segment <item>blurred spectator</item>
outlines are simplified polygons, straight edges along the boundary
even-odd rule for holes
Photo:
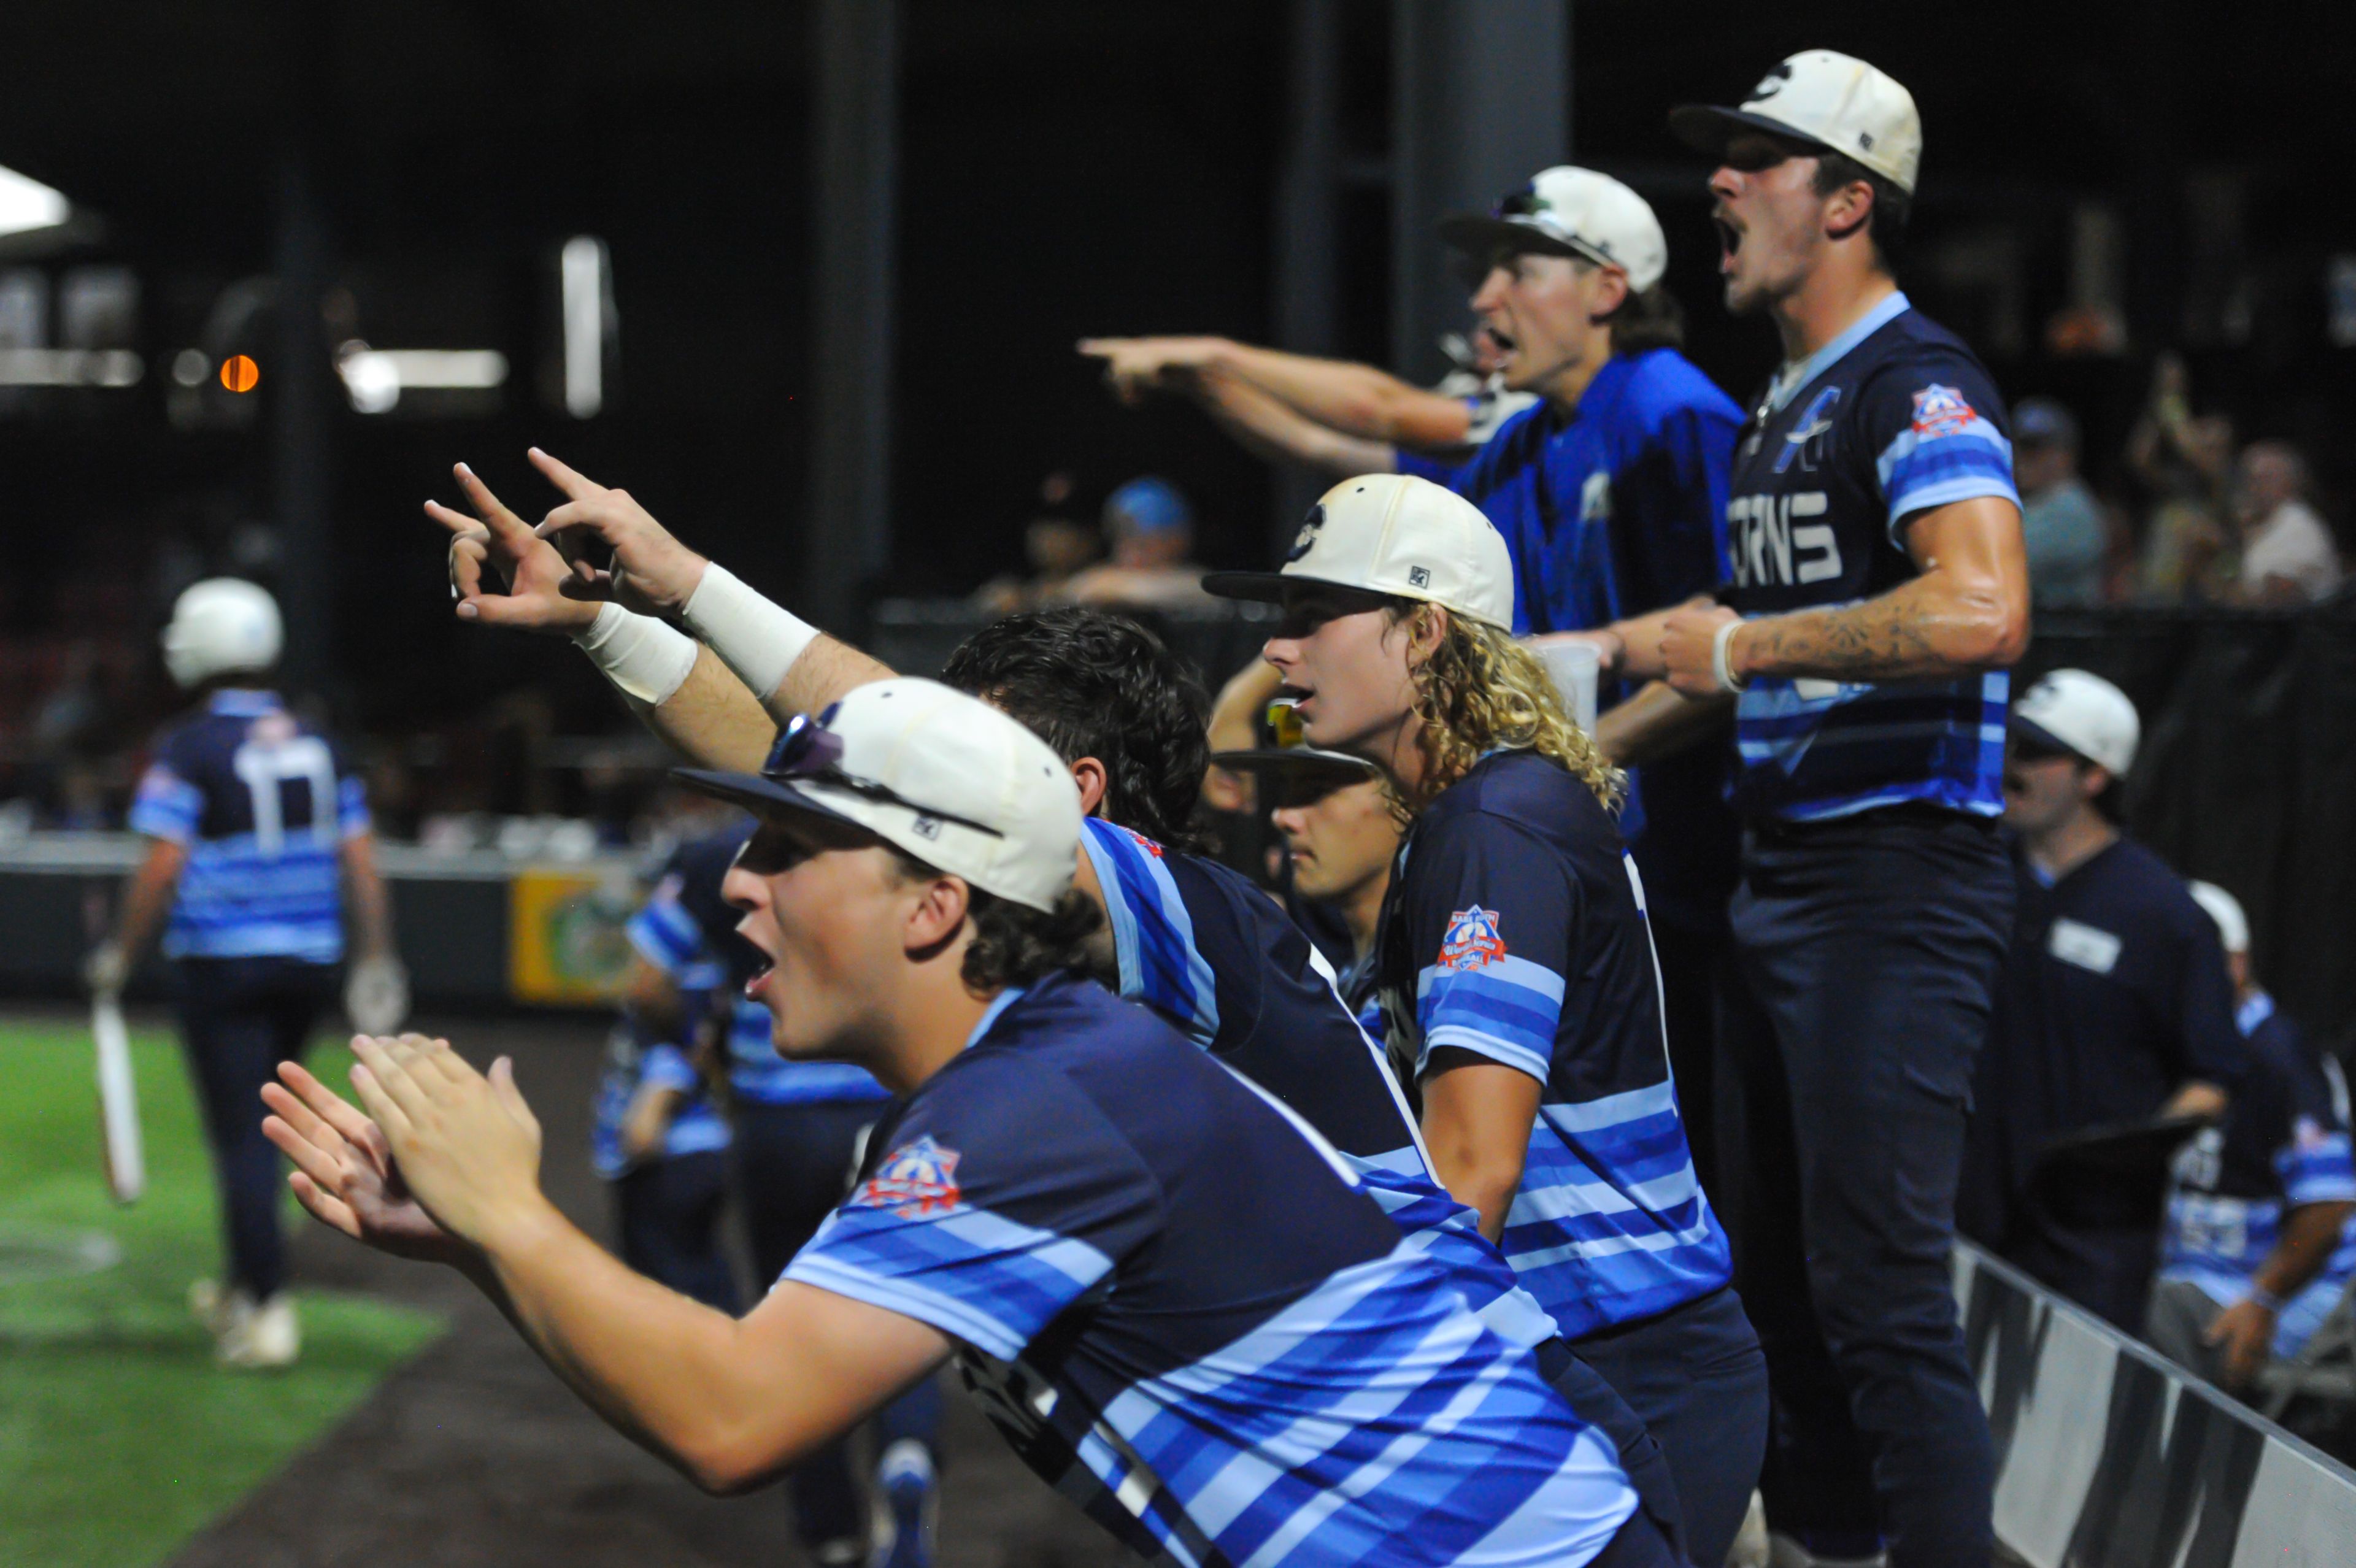
[[[2226,542],[2223,503],[2234,447],[2234,431],[2230,420],[2220,414],[2195,416],[2190,412],[2189,374],[2180,357],[2166,354],[2156,367],[2151,397],[2130,435],[2127,464],[2150,497],[2132,585],[2132,597],[2146,603],[2180,603],[2194,593],[2203,571]]]
[[[2240,560],[2222,596],[2250,604],[2293,605],[2316,603],[2331,596],[2340,585],[2342,570],[2329,528],[2308,503],[2308,475],[2305,460],[2294,447],[2278,440],[2252,443],[2242,454],[2233,492],[2232,514],[2239,535]]]
[[[1108,496],[1102,514],[1102,531],[1110,549],[1110,561],[1078,572],[1058,590],[1043,596],[1052,602],[1166,608],[1208,603],[1200,586],[1204,570],[1193,562],[1194,517],[1191,506],[1173,485],[1156,476],[1131,479]]]
[[[2078,421],[2066,407],[2047,398],[2024,399],[2014,411],[2014,475],[2023,503],[2022,517],[2033,603],[2040,607],[2082,607],[2102,602],[2108,533],[2100,506],[2078,475],[2080,435]]]
[[[2249,1044],[2250,1067],[2224,1123],[2201,1132],[2175,1158],[2158,1275],[2146,1324],[2147,1340],[2177,1362],[2227,1389],[2241,1390],[2269,1359],[2297,1356],[2356,1274],[2356,1165],[2351,1165],[2347,1085],[2337,1062],[2315,1052],[2253,976],[2246,916],[2231,893],[2196,881],[2190,891],[2218,926],[2235,990],[2237,1024]]]
[[[2130,1147],[2156,1119],[2222,1114],[2245,1054],[2233,1021],[2231,988],[2216,932],[2172,869],[2115,826],[2115,796],[2136,752],[2140,723],[2131,701],[2112,684],[2082,670],[2048,674],[2013,709],[2004,778],[2005,820],[2015,835],[2017,918],[1975,1087],[1958,1222],[1965,1232],[2051,1287],[2131,1333],[2142,1328],[2156,1253],[2164,1137],[2143,1169],[2111,1175],[2083,1162],[2089,1135],[2124,1132]]]
[[[1009,613],[1046,602],[1061,592],[1074,576],[1098,558],[1102,547],[1098,530],[1068,515],[1067,509],[1076,486],[1073,473],[1060,469],[1050,473],[1041,484],[1040,510],[1024,527],[1024,556],[1032,575],[1027,579],[1001,577],[985,584],[972,597],[977,607],[1000,613]]]

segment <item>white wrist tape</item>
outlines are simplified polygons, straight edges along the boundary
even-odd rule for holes
[[[593,624],[573,639],[613,686],[630,700],[657,707],[675,693],[692,670],[696,656],[696,642],[658,619],[637,614],[609,602],[601,607]]]
[[[1712,651],[1712,667],[1717,683],[1721,689],[1730,693],[1739,693],[1744,689],[1746,682],[1733,672],[1730,657],[1732,638],[1743,624],[1739,618],[1722,624],[1715,634]]]
[[[819,631],[752,589],[715,562],[707,563],[701,581],[683,609],[682,619],[695,637],[708,646],[751,688],[756,698],[766,699],[776,690],[799,656],[819,635]]]

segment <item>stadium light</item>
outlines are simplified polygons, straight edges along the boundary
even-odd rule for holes
[[[122,388],[135,385],[144,374],[144,362],[137,353],[126,350],[56,349],[34,347],[0,347],[0,387],[84,387]]]
[[[609,287],[607,250],[602,240],[579,235],[564,243],[560,257],[563,395],[566,411],[576,419],[590,419],[601,411],[604,400],[603,366]]]
[[[0,237],[63,226],[71,215],[71,205],[61,193],[13,170],[0,166]]]
[[[365,414],[386,414],[397,406],[404,390],[493,391],[505,384],[509,369],[505,355],[489,349],[423,349],[378,350],[357,341],[344,345],[337,354],[337,367],[353,410]]]

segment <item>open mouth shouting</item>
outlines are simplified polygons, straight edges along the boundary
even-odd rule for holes
[[[1742,242],[1744,230],[1724,208],[1713,210],[1712,220],[1719,236],[1720,251],[1719,270],[1722,274],[1731,271]]]

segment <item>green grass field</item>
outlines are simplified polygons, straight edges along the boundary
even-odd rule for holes
[[[121,1248],[120,1263],[77,1277],[0,1278],[0,1563],[57,1568],[132,1568],[157,1562],[348,1412],[391,1369],[439,1333],[429,1314],[347,1296],[298,1294],[305,1345],[298,1366],[282,1373],[229,1373],[212,1364],[209,1340],[185,1307],[188,1282],[220,1270],[217,1206],[189,1084],[174,1040],[155,1031],[133,1036],[150,1182],[145,1198],[127,1211],[112,1205],[100,1175],[91,1050],[87,1034],[67,1024],[0,1024],[0,1257],[12,1238],[102,1231]],[[312,1065],[340,1083],[344,1053],[321,1048]]]

